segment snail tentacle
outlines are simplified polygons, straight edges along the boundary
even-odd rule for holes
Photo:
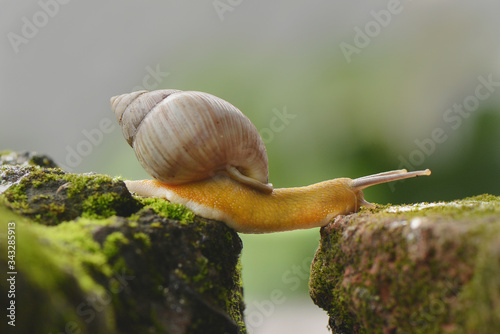
[[[432,174],[429,169],[417,171],[408,172],[404,169],[401,170],[398,170],[380,173],[372,175],[362,177],[352,180],[351,187],[354,189],[361,190],[373,185],[395,181],[410,178]]]

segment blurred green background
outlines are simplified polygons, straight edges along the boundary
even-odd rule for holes
[[[242,110],[259,129],[269,128],[269,122],[275,115],[272,110],[285,110],[294,117],[266,143],[269,158],[270,180],[276,187],[289,187],[306,185],[337,177],[357,177],[408,166],[401,166],[401,157],[409,161],[416,150],[423,153],[424,159],[414,157],[416,169],[431,168],[432,176],[395,183],[393,188],[386,184],[364,190],[366,199],[374,203],[407,203],[451,200],[484,193],[500,194],[500,107],[497,99],[486,100],[455,130],[442,119],[445,111],[471,94],[479,83],[476,78],[464,82],[458,93],[449,87],[441,89],[434,84],[434,78],[443,74],[430,63],[424,65],[416,63],[419,55],[405,55],[411,59],[401,61],[401,54],[386,50],[372,58],[368,55],[348,66],[338,59],[321,56],[339,53],[333,48],[296,57],[270,56],[265,62],[254,59],[245,53],[209,55],[198,64],[182,69],[182,80],[176,80],[176,88],[190,90],[206,91],[230,101]],[[315,229],[264,235],[240,235],[244,243],[243,260],[243,280],[248,303],[258,305],[261,300],[268,300],[275,289],[282,291],[289,300],[298,299],[308,304],[308,268],[304,263],[310,264],[318,245],[319,231]],[[124,154],[115,156],[116,160],[107,159],[108,172],[136,178],[138,168],[131,149],[118,137],[112,148]],[[448,138],[443,144],[435,142],[424,151],[415,144],[415,140],[428,142],[434,128],[442,128]],[[487,71],[477,73],[487,77]],[[258,317],[253,322],[260,325]],[[160,85],[167,88],[172,85]]]
[[[433,81],[457,64],[440,63],[445,68],[436,68],[432,59],[425,64],[418,64],[420,55],[402,54],[389,49],[380,51],[375,55],[363,55],[352,64],[346,65],[336,49],[332,48],[296,56],[271,55],[265,62],[243,53],[205,55],[203,61],[182,69],[182,79],[176,80],[176,89],[205,91],[228,100],[242,110],[260,130],[267,129],[276,109],[295,116],[280,131],[265,137],[269,157],[270,181],[277,187],[290,187],[306,185],[337,177],[358,177],[384,171],[403,168],[401,159],[418,162],[412,164],[417,169],[431,168],[432,176],[395,183],[393,188],[389,185],[380,185],[364,190],[368,202],[393,204],[452,200],[484,193],[500,194],[500,108],[498,102],[499,91],[492,94],[492,98],[482,102],[455,131],[452,123],[443,121],[446,110],[471,95],[480,83],[476,78],[467,78],[454,92],[450,86],[441,88]],[[307,294],[307,279],[302,279],[298,289],[292,290],[282,275],[306,258],[312,259],[318,244],[319,234],[316,230],[289,232],[268,235],[240,235],[244,242],[243,263],[245,289],[263,298],[276,289],[300,295]],[[135,177],[141,168],[134,160],[133,152],[118,135],[112,149],[124,153],[114,155],[116,160],[107,159],[106,168],[127,177]],[[435,128],[442,128],[448,139],[442,143],[428,144]],[[426,143],[427,152],[416,145],[415,140]],[[490,72],[480,71],[476,74],[487,78]],[[338,54],[335,61],[322,55]],[[170,88],[170,83],[160,87]]]
[[[356,177],[404,167],[401,161],[409,161],[415,169],[431,168],[432,176],[366,189],[365,196],[368,201],[381,204],[449,200],[485,193],[500,195],[500,85],[500,23],[498,19],[500,4],[492,1],[425,1],[329,1],[221,1],[196,1],[187,3],[115,1],[105,2],[73,2],[61,6],[35,36],[15,48],[8,38],[4,42],[6,61],[2,63],[0,149],[34,150],[51,155],[61,165],[74,172],[92,171],[134,179],[148,178],[124,139],[109,106],[109,97],[144,87],[205,91],[227,100],[243,111],[264,135],[269,158],[270,180],[276,187],[301,186],[339,177]],[[314,309],[307,293],[307,269],[318,245],[319,229],[263,235],[243,235],[243,279],[252,333],[272,332],[270,323],[286,305],[298,303],[289,333],[301,333],[298,323],[315,326],[300,310]],[[30,20],[42,8],[34,1],[8,5],[2,15],[4,34],[22,34],[23,16]],[[96,130],[103,119],[111,119],[116,126],[75,163],[69,152],[78,150],[86,139],[84,131]],[[269,300],[274,290],[282,292],[285,300],[267,314],[262,309],[262,301]],[[284,121],[278,131],[269,132],[273,119],[285,112],[295,117]],[[477,105],[462,114],[452,108],[477,101]],[[396,12],[387,16],[390,3],[399,3]],[[431,139],[436,129],[444,134],[439,142]],[[493,83],[489,88],[479,88],[489,77]],[[346,44],[357,50],[346,57]],[[487,97],[473,99],[478,89]]]

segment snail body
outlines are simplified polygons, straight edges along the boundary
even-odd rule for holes
[[[201,216],[222,221],[237,231],[243,233],[265,233],[310,228],[324,226],[336,216],[358,211],[362,205],[374,206],[364,199],[362,189],[372,185],[423,175],[430,175],[430,170],[416,171],[397,170],[354,179],[342,178],[321,182],[305,187],[274,189],[268,182],[267,153],[257,130],[244,114],[228,102],[207,93],[172,90],[162,90],[150,92],[143,91],[112,97],[111,103],[126,140],[133,148],[138,159],[145,169],[155,180],[125,181],[129,190],[139,195],[164,198],[172,202],[182,204]]]

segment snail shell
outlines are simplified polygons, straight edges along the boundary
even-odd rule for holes
[[[154,91],[140,91],[113,97],[111,103],[115,115],[122,128],[123,135],[134,151],[144,169],[159,182],[171,185],[183,184],[207,179],[217,174],[225,174],[243,183],[265,192],[272,192],[272,185],[268,183],[268,160],[265,146],[256,128],[241,111],[228,102],[210,94],[196,91],[184,91],[167,89]]]

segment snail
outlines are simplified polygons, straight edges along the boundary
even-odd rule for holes
[[[241,111],[228,102],[208,93],[167,89],[154,91],[139,91],[111,98],[111,105],[126,140],[134,150],[138,160],[146,171],[154,180],[125,181],[127,188],[139,196],[163,198],[171,202],[182,204],[200,216],[221,221],[240,233],[265,233],[319,227],[326,225],[336,216],[358,211],[361,206],[375,207],[364,199],[362,190],[372,185],[431,174],[430,169],[408,172],[403,169],[353,179],[341,178],[330,180],[303,187],[274,189],[268,181],[268,161],[266,149],[257,129]]]

